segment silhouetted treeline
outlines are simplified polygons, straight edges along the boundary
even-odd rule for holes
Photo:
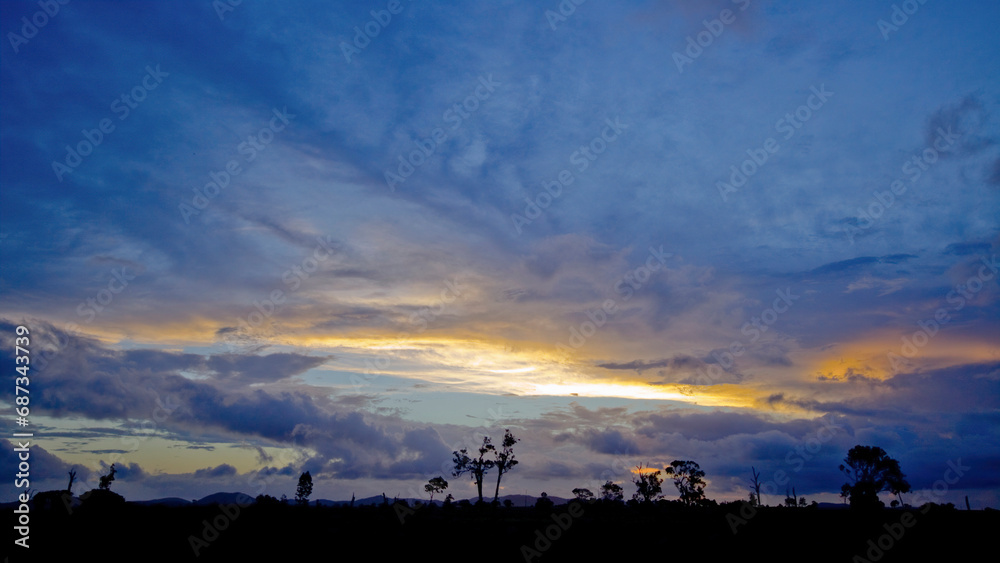
[[[1000,511],[958,511],[940,506],[861,513],[854,511],[811,508],[753,507],[744,502],[690,507],[674,500],[647,503],[581,502],[553,506],[517,507],[490,504],[452,503],[448,506],[410,506],[403,501],[379,506],[325,507],[278,503],[166,507],[126,504],[113,507],[78,505],[70,514],[62,505],[32,508],[31,557],[49,560],[75,560],[89,553],[118,554],[149,561],[218,561],[282,559],[312,553],[328,553],[331,558],[365,555],[364,560],[387,561],[420,554],[477,553],[476,561],[572,561],[617,560],[630,556],[735,558],[764,553],[769,560],[796,561],[872,561],[865,553],[881,540],[879,563],[894,561],[974,560],[979,550],[992,550],[993,534],[1000,524]],[[10,552],[14,535],[4,542]]]

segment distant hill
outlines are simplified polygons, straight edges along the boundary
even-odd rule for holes
[[[145,506],[169,506],[173,507],[178,506],[185,506],[193,504],[192,501],[176,497],[168,497],[159,499],[140,501],[132,501],[132,504],[135,504]]]
[[[360,506],[381,505],[384,500],[382,495],[372,496],[373,497],[359,498],[355,499],[354,504],[356,506]],[[310,504],[318,504],[321,506],[347,506],[351,504],[351,500],[340,500],[336,501],[325,499],[318,499],[316,500],[310,501]],[[404,499],[411,504],[413,504],[414,499]],[[393,497],[388,497],[388,501],[391,503],[393,501]],[[436,500],[434,504],[438,504]]]
[[[205,497],[194,502],[195,505],[226,504],[239,504],[243,505],[255,503],[255,498],[240,492],[234,492],[230,493],[224,492],[219,492]]]

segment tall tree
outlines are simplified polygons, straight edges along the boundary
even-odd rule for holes
[[[495,450],[495,459],[494,464],[498,472],[497,479],[494,502],[498,502],[499,491],[501,479],[504,473],[508,472],[520,462],[514,457],[513,447],[519,440],[512,435],[509,429],[506,429],[500,449]]]
[[[484,477],[487,471],[493,467],[495,462],[491,459],[487,459],[486,454],[495,451],[495,446],[493,446],[489,437],[484,436],[483,443],[479,449],[479,458],[473,458],[468,455],[467,449],[464,448],[458,451],[453,452],[454,457],[453,461],[455,469],[452,473],[454,477],[458,477],[467,472],[475,482],[477,487],[479,502],[483,502],[483,496],[482,489]]]
[[[308,498],[312,492],[313,486],[311,474],[308,471],[301,474],[297,486],[295,499],[298,504],[303,505],[308,504]]]
[[[705,501],[704,490],[705,483],[703,479],[705,472],[701,470],[699,465],[693,461],[674,460],[671,465],[665,468],[666,475],[671,476],[680,495],[680,498],[686,505],[699,504]]]
[[[432,504],[434,494],[440,493],[447,489],[448,483],[443,477],[439,476],[429,480],[428,482],[424,487],[425,492],[429,493],[430,497],[430,501]]]
[[[600,488],[600,497],[602,501],[619,502],[623,500],[623,490],[621,486],[609,480]]]
[[[877,508],[883,506],[877,495],[884,490],[896,495],[910,490],[910,486],[900,468],[898,461],[892,458],[880,447],[857,445],[850,449],[846,458],[839,468],[849,480],[842,487],[842,496],[849,498],[851,506],[857,508]]]
[[[661,472],[659,470],[653,471],[644,471],[641,463],[636,469],[636,473],[633,480],[637,488],[636,492],[633,496],[633,500],[640,500],[645,503],[650,503],[662,494],[662,484],[663,480],[660,476]]]

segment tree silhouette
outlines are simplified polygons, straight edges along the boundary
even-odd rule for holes
[[[895,494],[900,505],[904,503],[900,494],[910,492],[911,488],[908,482],[904,478],[905,476],[899,471],[898,476],[894,475],[889,479],[888,486],[889,493]],[[897,470],[898,468],[898,461],[897,463]]]
[[[761,486],[760,477],[760,473],[752,465],[752,477],[749,481],[750,486],[755,493],[751,497],[751,504],[764,505],[760,491]]]
[[[72,487],[76,477],[76,473],[75,469],[72,469],[68,472],[69,476],[69,482],[67,487],[66,492],[72,493]]]
[[[479,458],[471,458],[465,448],[453,452],[454,457],[453,461],[455,469],[452,473],[454,477],[458,477],[467,472],[476,483],[479,499],[479,503],[483,501],[482,485],[486,472],[494,466],[495,462],[486,458],[486,454],[495,450],[495,446],[492,445],[489,437],[484,436],[483,443],[479,449]]]
[[[280,504],[279,500],[272,496],[264,494],[259,494],[255,499],[256,504],[260,506],[275,506]]]
[[[85,506],[96,507],[119,507],[125,503],[124,497],[110,491],[111,484],[115,479],[116,469],[115,464],[112,464],[108,474],[99,477],[98,489],[93,489],[82,494],[80,498],[83,502]]]
[[[806,502],[804,497],[800,499],[797,495],[794,487],[791,488],[791,493],[790,495],[786,486],[786,492],[785,505],[790,507],[805,506]]]
[[[495,450],[495,458],[494,465],[498,471],[494,502],[498,502],[499,491],[501,479],[504,473],[508,472],[520,462],[514,458],[513,447],[519,440],[512,435],[509,429],[506,429],[500,449]]]
[[[638,491],[633,495],[633,500],[640,500],[645,503],[650,503],[662,494],[662,484],[663,480],[660,476],[660,470],[643,472],[642,463],[636,468],[636,476],[632,477]]]
[[[693,461],[674,460],[671,465],[665,468],[665,475],[673,477],[674,483],[680,494],[680,498],[686,505],[699,504],[705,502],[704,489],[705,483],[703,479],[705,472],[701,470],[698,464]]]
[[[900,469],[898,461],[892,458],[880,447],[857,445],[850,449],[844,462],[839,468],[849,480],[842,487],[842,496],[849,499],[852,507],[865,509],[883,507],[878,498],[878,493],[885,491],[898,495],[904,492],[909,492],[910,486]]]
[[[576,499],[585,502],[590,502],[594,499],[594,495],[589,489],[583,488],[574,488],[571,492],[575,495]]]
[[[430,501],[432,504],[434,494],[443,492],[448,486],[448,482],[439,476],[429,480],[427,484],[424,487],[425,492],[429,493],[430,497]]]
[[[308,498],[312,492],[313,486],[311,474],[308,471],[301,474],[297,486],[295,499],[298,504],[303,505],[308,504]]]
[[[115,468],[115,464],[110,465],[110,471],[108,475],[100,477],[99,482],[99,490],[110,490],[110,484],[115,478],[116,469]]]
[[[623,500],[623,490],[621,486],[609,480],[605,484],[601,486],[600,493],[601,500],[615,502],[619,502]]]
[[[548,497],[547,493],[543,491],[540,497],[536,500],[535,509],[543,512],[547,512],[551,510],[554,506],[554,502],[550,499]]]

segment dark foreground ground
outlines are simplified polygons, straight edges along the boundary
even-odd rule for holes
[[[370,561],[399,561],[427,557],[474,562],[561,561],[622,561],[629,557],[698,560],[836,561],[846,563],[854,561],[983,561],[995,556],[1000,532],[1000,511],[954,511],[940,507],[859,514],[849,510],[823,510],[812,508],[765,508],[752,512],[748,506],[735,504],[703,509],[687,508],[674,503],[646,506],[573,503],[546,511],[532,508],[474,507],[425,507],[413,509],[402,505],[374,507],[220,506],[153,507],[128,504],[103,507],[31,508],[29,550],[13,545],[19,534],[9,523],[0,557],[9,556],[9,561],[71,561],[99,559],[105,561],[274,561],[323,558]],[[16,525],[17,515],[7,508],[4,521]]]

